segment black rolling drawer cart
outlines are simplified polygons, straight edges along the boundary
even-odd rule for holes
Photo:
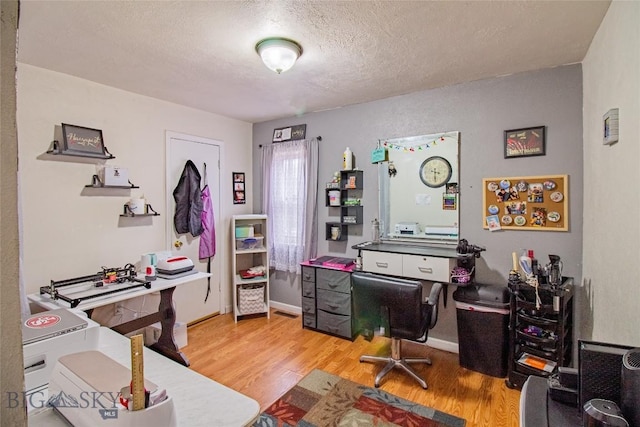
[[[573,299],[574,293],[573,278],[563,277],[562,285],[553,288],[548,285],[539,285],[538,290],[540,305],[536,308],[536,293],[534,287],[519,281],[509,282],[510,298],[509,346],[507,387],[521,389],[524,383],[530,375],[547,377],[559,367],[567,367],[572,365],[573,339]]]
[[[351,277],[350,272],[302,265],[302,319],[304,328],[316,330],[347,339],[353,340],[351,316]]]

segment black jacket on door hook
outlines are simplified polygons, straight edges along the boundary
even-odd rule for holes
[[[203,209],[200,184],[201,178],[199,171],[192,161],[188,160],[185,165],[184,169],[177,185],[173,192],[175,202],[174,225],[177,233],[185,233],[189,232],[195,237],[200,235],[203,231],[201,216]]]

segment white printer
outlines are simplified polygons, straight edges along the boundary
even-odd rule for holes
[[[395,234],[400,235],[419,235],[419,226],[417,222],[400,222],[395,225]]]

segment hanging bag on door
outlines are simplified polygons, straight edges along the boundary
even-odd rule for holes
[[[175,202],[174,225],[177,233],[190,233],[195,237],[199,236],[204,230],[201,217],[203,209],[203,204],[200,185],[201,177],[197,167],[190,159],[186,163],[178,183],[173,192]]]

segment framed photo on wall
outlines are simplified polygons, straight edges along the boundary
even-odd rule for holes
[[[545,155],[545,125],[536,127],[508,130],[504,130],[504,158],[509,158]]]
[[[233,190],[233,204],[245,204],[246,202],[245,174],[240,172],[232,172]]]

